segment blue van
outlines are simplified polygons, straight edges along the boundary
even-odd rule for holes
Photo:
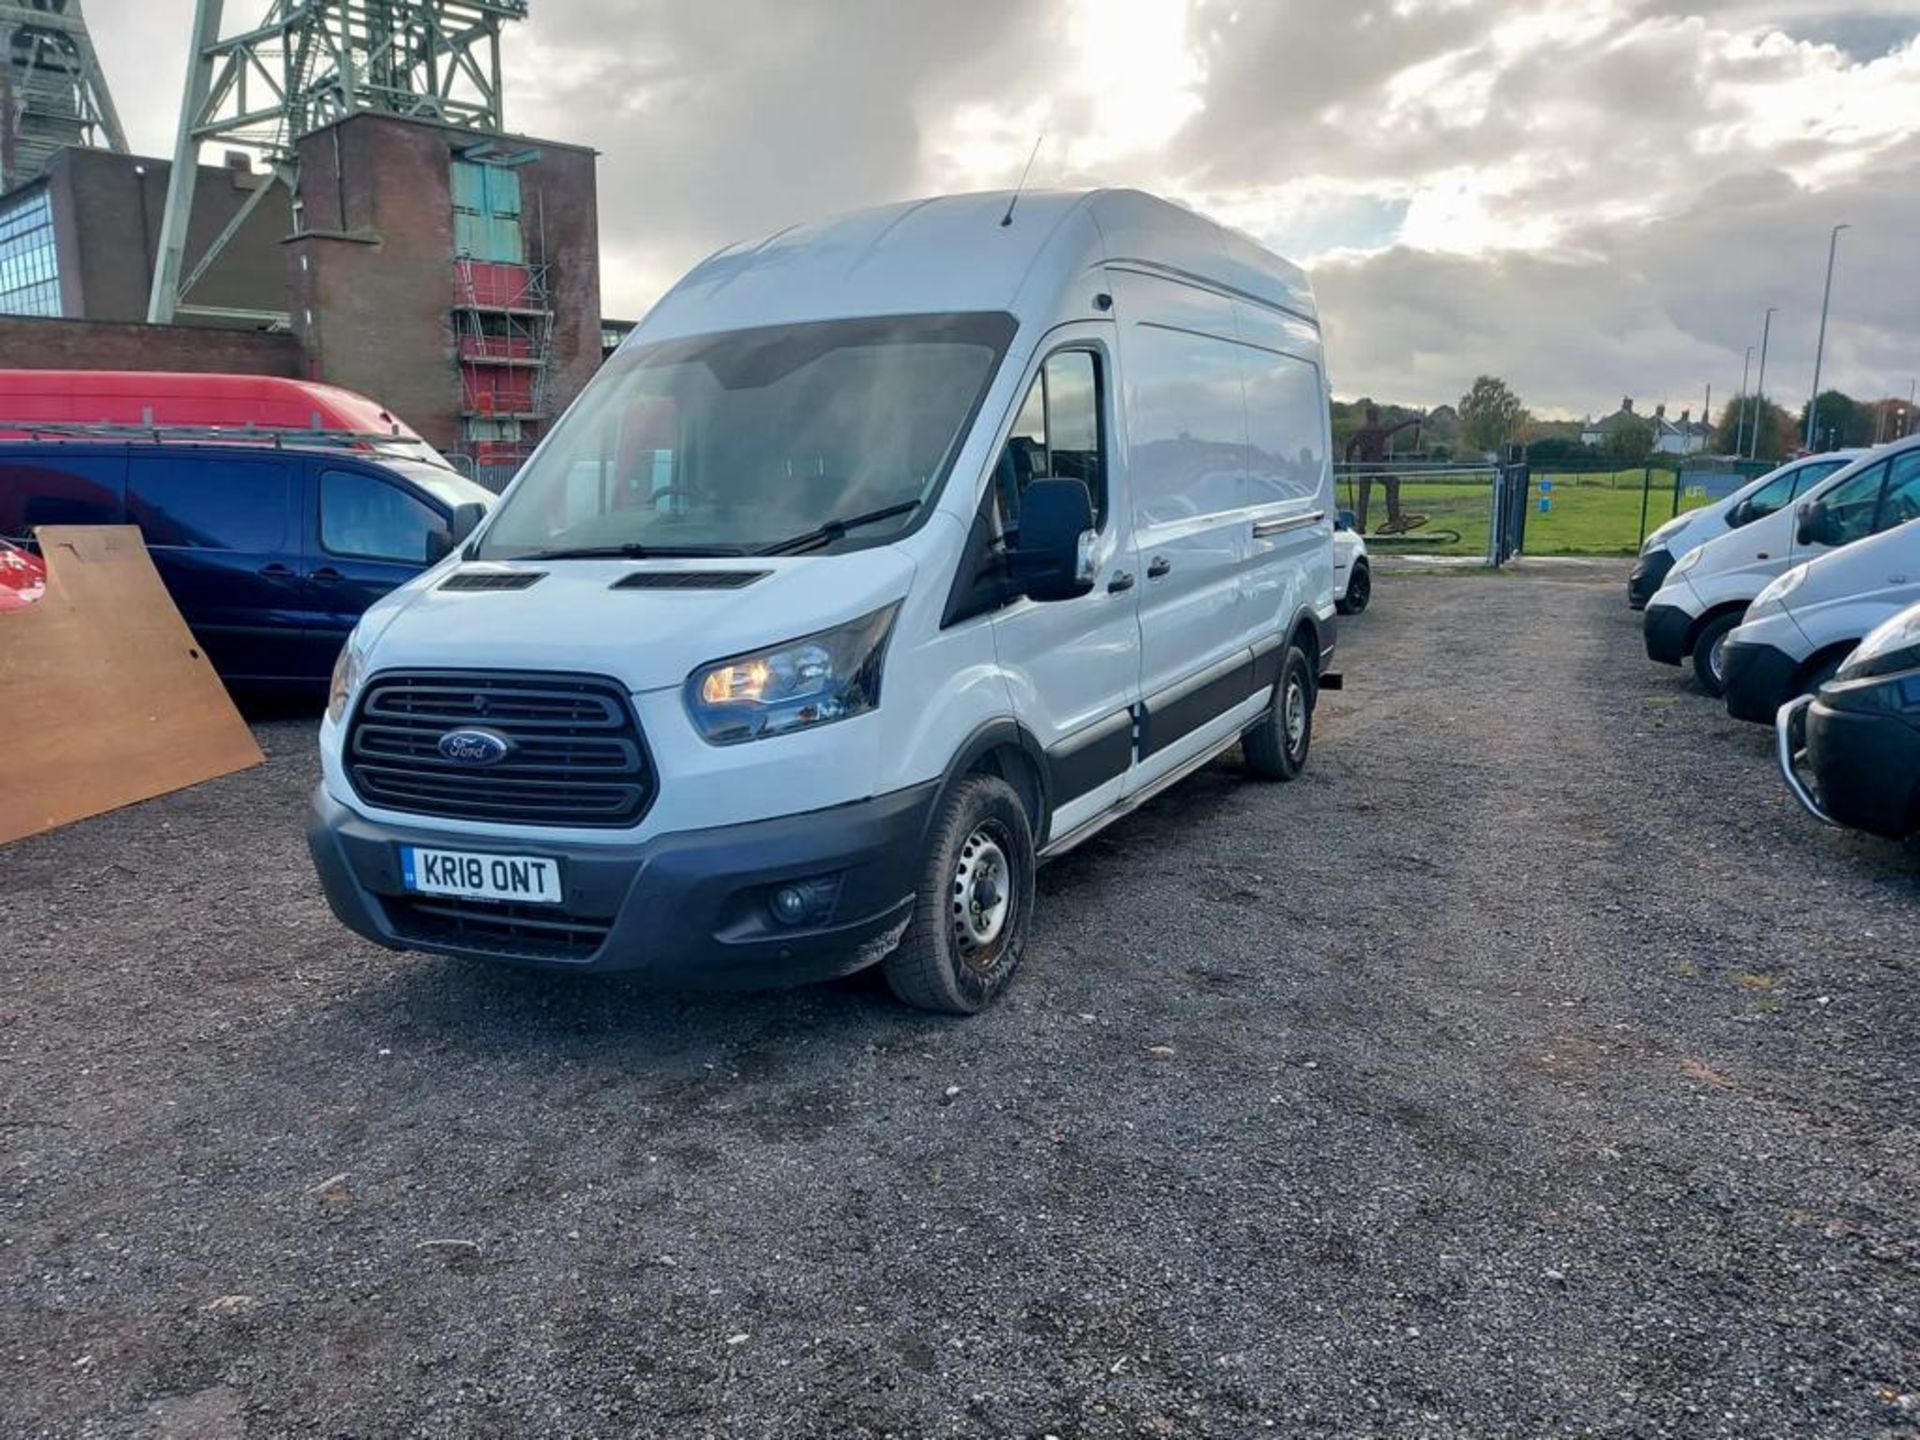
[[[348,634],[369,604],[447,554],[470,531],[494,499],[491,492],[445,468],[413,460],[370,456],[365,451],[289,444],[45,439],[0,442],[0,536],[26,547],[38,525],[138,524],[151,557],[179,610],[225,681],[238,688],[323,688]]]

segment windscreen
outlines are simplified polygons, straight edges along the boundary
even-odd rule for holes
[[[1016,326],[1010,315],[991,313],[827,321],[733,332],[666,342],[617,355],[600,373],[519,477],[484,536],[480,554],[496,559],[551,552],[625,547],[667,553],[752,553],[822,531],[821,546],[871,544],[902,532],[937,493]]]

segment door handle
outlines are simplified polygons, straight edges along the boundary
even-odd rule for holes
[[[1163,556],[1155,556],[1151,561],[1146,572],[1149,579],[1160,578],[1169,572],[1171,568],[1170,560]]]
[[[1109,593],[1118,593],[1131,589],[1135,583],[1135,578],[1130,572],[1122,571],[1117,571],[1110,580],[1107,587]]]
[[[293,577],[295,572],[288,566],[280,563],[274,562],[261,567],[257,573],[262,577],[278,579]]]
[[[344,577],[338,570],[332,567],[322,567],[309,573],[307,578],[316,583],[323,585],[332,585],[340,582]]]
[[[1291,530],[1317,524],[1325,518],[1326,511],[1322,510],[1273,520],[1253,521],[1252,532],[1255,538],[1265,538]]]

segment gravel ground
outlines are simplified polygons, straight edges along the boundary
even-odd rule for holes
[[[1888,1436],[1920,1428],[1920,1137],[1915,1128],[1920,851],[1821,830],[1795,811],[1769,769],[1768,742],[1645,661],[1615,573],[1382,578],[1373,612],[1342,627],[1347,691],[1326,696],[1308,776],[1289,788],[1256,785],[1222,762],[1047,871],[1026,973],[997,1012],[960,1024],[905,1013],[865,980],[781,996],[686,998],[379,952],[333,925],[311,878],[299,829],[314,766],[309,722],[263,723],[266,768],[0,850],[0,1432],[10,1436],[1253,1436]]]

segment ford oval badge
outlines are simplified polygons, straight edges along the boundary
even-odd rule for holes
[[[476,728],[464,728],[443,734],[436,747],[443,758],[457,764],[476,767],[493,765],[505,758],[511,749],[511,742],[504,736],[492,730]]]

